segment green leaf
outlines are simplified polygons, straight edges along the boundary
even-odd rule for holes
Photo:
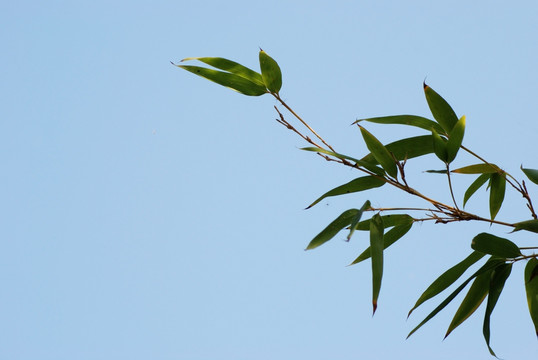
[[[447,163],[448,159],[448,156],[446,143],[444,139],[440,137],[440,135],[434,130],[432,130],[432,134],[433,146],[434,152],[439,159],[445,163]]]
[[[455,314],[451,323],[445,335],[445,338],[456,328],[473,314],[486,297],[489,291],[489,285],[491,277],[491,270],[477,276]]]
[[[449,172],[446,169],[444,170],[428,170],[424,171],[427,173],[442,174],[446,174]]]
[[[429,119],[423,117],[412,115],[398,115],[396,116],[390,116],[360,119],[354,122],[353,124],[356,124],[362,121],[364,121],[381,124],[394,124],[407,125],[421,128],[429,131],[433,128],[439,133],[444,133],[444,129],[437,123]]]
[[[491,189],[490,190],[490,203],[489,201],[491,219],[494,220],[501,207],[504,199],[506,186],[506,180],[505,176],[497,173],[493,173],[495,174],[491,174],[490,185]]]
[[[498,173],[503,171],[497,166],[493,164],[474,164],[476,165],[471,165],[456,169],[451,171],[451,172],[455,173],[464,174],[481,174]]]
[[[361,133],[366,144],[368,148],[376,160],[391,177],[396,178],[397,176],[397,168],[396,163],[393,157],[390,153],[381,142],[363,127],[359,126]]]
[[[309,244],[305,250],[310,250],[315,248],[321,245],[330,240],[339,232],[344,228],[349,225],[350,225],[354,217],[360,211],[357,209],[349,209],[343,213],[332,222],[313,239]]]
[[[454,126],[457,122],[458,118],[453,110],[449,104],[437,93],[430,87],[425,83],[423,85],[426,98],[430,109],[435,119],[441,126],[448,135]]]
[[[372,295],[373,313],[374,315],[377,308],[377,302],[380,291],[382,281],[383,269],[383,232],[384,227],[382,218],[379,214],[375,214],[371,219],[370,228],[370,242],[372,265],[372,278],[373,290]]]
[[[357,159],[342,154],[336,153],[331,151],[316,147],[305,147],[300,150],[310,151],[329,155],[340,159],[349,160],[355,162],[357,166],[361,166],[375,174],[384,177],[385,171],[382,169],[367,161]]]
[[[399,140],[385,145],[385,148],[398,160],[410,159],[428,154],[433,153],[432,135],[425,135],[423,136],[418,136]],[[361,159],[375,164],[377,161],[373,155],[370,153]]]
[[[245,95],[252,96],[259,96],[267,93],[266,87],[259,84],[246,79],[244,77],[234,74],[196,66],[178,65],[174,65],[221,85],[232,89]]]
[[[446,271],[433,282],[424,292],[417,301],[412,309],[408,312],[408,318],[413,311],[423,303],[439,294],[453,284],[456,280],[460,278],[467,269],[481,259],[485,254],[474,250],[470,255],[460,262]]]
[[[525,268],[525,286],[527,298],[528,305],[530,316],[533,322],[535,329],[536,336],[538,337],[538,276],[534,276],[538,270],[538,260],[535,258],[531,258],[528,262]]]
[[[406,225],[411,223],[415,220],[412,217],[406,214],[393,214],[391,215],[385,215],[381,216],[383,221],[384,228],[401,225]],[[369,231],[371,219],[370,219],[359,222],[357,225],[357,230],[365,231]]]
[[[466,202],[470,199],[470,198],[478,189],[484,185],[486,181],[490,179],[490,175],[488,174],[482,174],[472,183],[466,191],[464,195],[463,206],[465,207]]]
[[[280,68],[276,61],[272,58],[264,51],[260,49],[259,56],[260,67],[263,80],[268,90],[272,93],[277,93],[280,91],[282,84],[282,76]]]
[[[407,338],[408,338],[436,315],[450,303],[467,285],[468,283],[479,275],[495,268],[500,265],[505,263],[504,259],[490,258],[487,262],[470,277],[465,281],[455,290],[437,307],[418,325],[408,334]]]
[[[231,73],[242,77],[264,87],[265,87],[262,76],[258,73],[238,63],[224,58],[216,57],[194,57],[192,58],[184,58],[181,62],[193,60],[197,60],[205,63],[221,70],[224,70]]]
[[[376,188],[382,186],[387,182],[374,176],[363,176],[365,177],[360,177],[340,186],[337,187],[327,192],[321,196],[306,208],[307,209],[311,208],[325,198],[335,196],[353,193],[371,189]]]
[[[483,334],[487,345],[491,355],[497,357],[490,345],[490,318],[493,311],[503,289],[505,283],[511,272],[512,266],[511,263],[502,265],[493,270],[489,286],[489,292],[485,314],[483,326]]]
[[[360,220],[364,211],[368,210],[371,206],[371,202],[367,200],[359,210],[358,212],[353,218],[350,225],[350,231],[348,236],[347,237],[347,241],[351,241],[350,240],[353,234],[356,229],[357,224]]]
[[[521,169],[525,174],[533,183],[538,184],[538,170],[534,169],[523,168],[521,165]]]
[[[483,253],[488,254],[502,258],[507,258],[511,259],[522,255],[518,246],[510,240],[503,238],[487,233],[480,233],[473,238],[471,245],[472,249]]]
[[[449,138],[446,145],[447,153],[447,159],[450,164],[454,159],[455,159],[463,140],[465,129],[465,116],[462,116],[459,120],[454,126],[450,132]]]
[[[532,219],[534,220],[530,220],[519,222],[514,224],[515,226],[514,232],[515,231],[525,230],[531,232],[538,233],[538,220],[536,219]]]
[[[412,226],[412,222],[406,225],[401,225],[395,226],[390,230],[384,234],[384,249],[386,249],[393,244],[402,237],[410,230]],[[359,255],[350,265],[350,266],[361,262],[365,260],[370,258],[371,254],[370,246]]]

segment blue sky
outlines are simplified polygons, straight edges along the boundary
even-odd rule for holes
[[[348,125],[357,118],[408,113],[429,116],[422,90],[423,78],[468,119],[464,144],[521,178],[520,164],[538,169],[535,147],[538,82],[537,3],[529,0],[512,2],[350,1],[197,2],[145,1],[19,1],[0,4],[0,36],[4,54],[0,59],[2,197],[0,237],[0,281],[3,290],[0,311],[0,359],[327,359],[419,359],[490,358],[481,334],[483,309],[442,342],[443,335],[456,308],[455,303],[406,342],[405,335],[434,307],[435,299],[406,321],[406,314],[422,291],[444,270],[467,255],[472,235],[485,230],[504,237],[507,230],[482,224],[418,225],[386,254],[385,274],[377,314],[371,317],[369,264],[346,267],[367,245],[367,236],[357,233],[349,244],[342,233],[318,250],[303,252],[309,240],[346,208],[359,207],[368,198],[376,206],[425,205],[384,187],[370,193],[330,199],[307,211],[302,210],[323,192],[357,177],[356,173],[297,149],[306,144],[276,123],[272,97],[248,98],[169,65],[190,56],[222,56],[256,68],[258,47],[262,47],[281,64],[284,80],[281,96],[341,152],[359,156],[367,153],[357,129]],[[492,342],[497,354],[506,359],[530,359],[538,350],[524,295],[521,266],[516,266],[492,318]],[[412,164],[414,186],[445,201],[445,179],[421,172],[437,165],[433,156]],[[529,218],[523,200],[511,192],[498,217],[512,222]],[[407,133],[406,129],[368,125],[382,141],[392,141]],[[469,202],[469,210],[487,215],[487,197],[484,191]],[[471,180],[462,177],[454,184],[460,198]],[[530,235],[520,234],[510,237],[522,245],[533,245]]]

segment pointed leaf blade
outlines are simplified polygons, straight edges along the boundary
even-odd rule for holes
[[[490,174],[482,174],[472,183],[466,191],[464,195],[463,206],[465,207],[466,203],[474,193],[486,183],[490,178]]]
[[[454,111],[448,103],[441,96],[425,83],[423,85],[426,98],[430,109],[435,119],[441,126],[446,134],[449,134],[452,129],[457,122],[458,118]]]
[[[367,190],[383,186],[387,182],[374,176],[363,176],[365,177],[360,177],[340,186],[337,187],[327,192],[321,196],[312,203],[305,209],[309,209],[324,199],[328,197],[336,196],[358,192]]]
[[[194,57],[190,58],[186,58],[181,60],[181,62],[195,60],[197,60],[207,64],[221,70],[223,70],[242,77],[255,83],[261,86],[265,87],[262,76],[258,73],[238,63],[224,58],[218,57]]]
[[[521,165],[521,169],[525,174],[528,178],[528,179],[532,181],[533,183],[538,184],[538,170],[534,169],[523,168]]]
[[[432,134],[433,146],[434,152],[439,159],[445,163],[447,163],[448,159],[447,146],[445,140],[442,138],[440,136],[435,130],[432,130]]]
[[[394,214],[390,215],[385,215],[381,216],[383,222],[384,228],[386,228],[401,225],[406,225],[412,223],[414,220],[410,215],[406,214]],[[370,231],[370,225],[371,219],[361,221],[357,225],[357,230],[366,231]]]
[[[383,233],[384,229],[383,222],[381,215],[377,214],[372,217],[370,225],[370,242],[372,266],[372,285],[373,287],[372,296],[373,314],[375,314],[382,281],[383,271]]]
[[[522,255],[518,246],[510,240],[503,238],[487,233],[480,233],[474,237],[472,241],[471,246],[474,250],[502,258],[512,259]]]
[[[305,250],[310,250],[320,246],[333,238],[340,231],[347,226],[351,224],[353,217],[358,213],[359,209],[349,209],[343,213],[332,222],[313,239],[309,244]]]
[[[429,119],[420,116],[410,115],[397,115],[395,116],[390,116],[360,119],[354,122],[354,124],[364,121],[381,124],[394,124],[407,125],[421,128],[429,131],[433,128],[439,133],[444,133],[444,129],[437,123]]]
[[[396,164],[394,159],[390,153],[382,143],[374,136],[363,127],[359,126],[362,135],[367,147],[372,154],[376,160],[391,177],[396,178],[397,176],[397,169]]]
[[[455,159],[463,140],[465,129],[465,120],[467,119],[463,115],[454,126],[450,133],[449,138],[446,145],[447,149],[447,159],[450,164],[454,159]]]
[[[532,219],[534,220],[529,220],[521,222],[515,223],[515,227],[514,231],[526,230],[531,232],[538,233],[538,220],[536,219]]]
[[[456,169],[451,171],[451,172],[455,173],[464,174],[481,174],[498,173],[503,171],[499,168],[499,167],[494,164],[487,163],[489,164],[479,164],[471,165]]]
[[[364,211],[368,210],[371,206],[371,204],[369,200],[367,200],[359,210],[355,216],[353,218],[350,225],[350,231],[348,236],[347,237],[347,241],[351,241],[350,240],[353,234],[356,229],[356,225],[360,220]]]
[[[386,149],[398,160],[402,160],[414,158],[433,153],[433,144],[431,135],[423,135],[399,140],[385,145]],[[370,153],[361,159],[375,164],[377,161],[373,155]]]
[[[259,55],[259,59],[261,72],[264,83],[268,90],[272,93],[276,93],[278,94],[282,86],[282,76],[280,68],[277,62],[272,58],[264,51],[260,49]]]
[[[525,268],[525,286],[527,298],[528,305],[530,316],[533,322],[535,330],[536,335],[538,338],[538,276],[535,275],[538,271],[538,260],[535,258],[531,258],[528,262]]]
[[[389,247],[402,237],[410,230],[412,226],[412,221],[410,224],[404,225],[399,225],[394,227],[386,233],[384,235],[384,250]],[[371,254],[370,246],[359,255],[350,265],[354,265],[359,263],[370,258]]]
[[[506,187],[506,180],[505,176],[497,173],[491,174],[490,187],[491,187],[490,192],[490,203],[489,201],[491,219],[494,220],[499,211],[501,207],[504,200],[505,193]]]

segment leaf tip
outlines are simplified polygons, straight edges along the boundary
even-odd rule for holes
[[[377,301],[373,301],[372,303],[373,307],[373,310],[372,317],[374,316],[377,309]]]

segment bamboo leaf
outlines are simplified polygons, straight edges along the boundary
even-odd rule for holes
[[[535,258],[531,258],[528,262],[525,268],[525,286],[527,298],[528,305],[530,316],[533,322],[536,336],[538,337],[538,276],[535,276],[538,270],[538,260]]]
[[[382,143],[374,136],[363,127],[359,126],[361,133],[366,144],[368,148],[376,160],[391,177],[396,178],[397,176],[397,170],[396,163],[394,159],[390,153]]]
[[[463,140],[465,129],[465,116],[462,116],[454,126],[450,132],[449,138],[446,145],[447,153],[447,159],[450,164],[454,159],[455,159]]]
[[[533,183],[538,184],[538,170],[534,169],[523,168],[521,165],[521,169],[525,174],[528,178],[528,179],[532,181]]]
[[[383,238],[384,240],[384,249],[386,249],[393,244],[402,237],[410,230],[412,226],[412,222],[406,225],[401,225],[395,226],[390,230],[386,233],[385,233]],[[370,258],[371,254],[370,246],[359,255],[349,266],[357,264],[361,262]]]
[[[368,210],[371,206],[371,202],[367,200],[359,210],[355,216],[353,218],[350,225],[350,231],[348,236],[347,237],[347,241],[351,241],[350,240],[353,234],[356,229],[357,224],[360,220],[364,211]]]
[[[384,232],[383,220],[379,214],[375,214],[371,219],[370,228],[370,242],[372,265],[372,283],[373,289],[372,296],[373,314],[375,314],[382,281],[383,269],[383,230]]]
[[[435,130],[432,130],[432,134],[433,146],[434,152],[439,159],[445,163],[447,163],[448,159],[447,146],[445,140],[442,138],[440,136]]]
[[[272,58],[264,51],[260,49],[259,56],[260,67],[263,80],[268,90],[272,93],[278,93],[282,86],[282,76],[280,68],[276,61]]]
[[[224,70],[231,73],[242,77],[264,87],[265,87],[262,76],[258,73],[238,63],[224,58],[216,57],[195,57],[191,58],[186,58],[180,61],[182,62],[186,61],[197,60],[212,66],[221,70]]]
[[[452,129],[457,122],[458,118],[455,113],[451,107],[441,96],[425,83],[423,85],[426,98],[430,109],[435,119],[441,126],[444,130],[446,134],[449,134]]]
[[[491,219],[494,220],[501,207],[504,199],[506,186],[506,180],[505,176],[497,173],[491,174],[490,187],[491,185],[490,194],[490,203],[489,201],[490,209]]]
[[[377,175],[384,177],[385,171],[374,164],[367,161],[356,159],[342,154],[336,153],[331,151],[316,147],[305,147],[300,150],[310,151],[325,154],[341,159],[349,160],[355,162],[359,166],[363,167],[368,170]]]
[[[381,216],[383,222],[384,228],[386,228],[401,225],[406,225],[411,223],[415,220],[412,217],[406,214],[394,214],[390,215],[385,215]],[[369,231],[371,219],[367,219],[358,223],[356,229],[363,231]]]
[[[433,153],[432,135],[423,135],[399,140],[385,145],[385,148],[398,160],[402,160],[414,158]],[[375,164],[377,161],[373,155],[370,153],[361,159]]]
[[[423,117],[412,115],[397,115],[395,116],[390,116],[360,119],[354,122],[353,124],[356,124],[362,121],[364,121],[381,124],[394,124],[407,125],[421,128],[429,131],[433,128],[439,133],[444,133],[444,129],[437,123],[429,119]]]
[[[503,171],[497,166],[493,164],[479,164],[471,165],[456,169],[451,171],[451,172],[455,173],[464,174],[479,174],[498,173]]]
[[[386,182],[379,178],[374,176],[363,176],[365,177],[360,177],[340,186],[337,187],[327,192],[321,196],[306,208],[307,209],[311,208],[325,198],[335,196],[353,193],[371,189],[383,186]]]
[[[463,206],[465,207],[466,202],[470,199],[470,198],[479,188],[483,186],[488,179],[490,179],[490,175],[488,174],[482,174],[472,183],[466,191],[464,195]]]
[[[497,357],[490,345],[490,318],[493,311],[503,289],[506,281],[510,275],[512,267],[511,263],[500,266],[493,270],[489,286],[489,293],[486,308],[483,326],[483,334],[487,345],[491,355]]]
[[[538,220],[536,219],[532,219],[534,220],[529,220],[521,222],[515,223],[515,229],[512,231],[517,231],[524,230],[536,233],[538,233]]]
[[[360,211],[357,209],[349,209],[341,214],[314,238],[309,244],[305,250],[310,250],[320,246],[321,245],[330,240],[340,231],[347,226],[351,224],[353,217]]]
[[[472,241],[471,246],[474,250],[502,258],[512,259],[522,255],[518,246],[510,240],[503,238],[487,233],[480,233],[474,237]]]
[[[433,282],[423,293],[409,312],[408,317],[412,314],[411,313],[423,303],[439,294],[450,286],[461,277],[466,270],[482,258],[485,254],[474,250],[470,255],[460,262],[446,271]]]

